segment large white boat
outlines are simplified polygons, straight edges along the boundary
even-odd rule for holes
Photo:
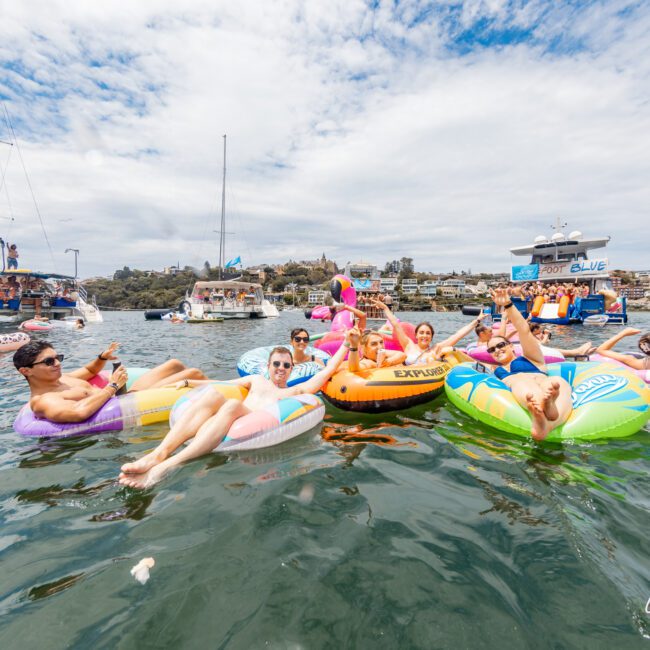
[[[568,283],[588,286],[588,294],[576,298],[564,311],[559,303],[554,302],[542,304],[532,300],[512,299],[519,310],[534,322],[565,324],[592,322],[595,317],[599,317],[609,323],[627,323],[626,297],[616,297],[609,274],[609,263],[607,258],[588,259],[588,251],[605,248],[611,237],[585,238],[580,231],[573,231],[567,236],[559,232],[559,224],[550,239],[542,235],[536,237],[532,244],[510,248],[512,255],[530,257],[529,264],[511,266],[511,281],[518,283]]]
[[[187,293],[180,307],[191,319],[211,319],[215,318],[234,319],[260,318],[275,317],[279,315],[276,306],[266,299],[261,285],[231,280],[219,280],[215,281],[197,281],[191,291]]]
[[[70,276],[53,273],[39,272],[26,269],[12,269],[0,271],[0,323],[17,323],[30,319],[39,314],[52,320],[60,320],[68,318],[83,318],[88,322],[103,322],[103,317],[93,298],[89,300],[85,288]]]

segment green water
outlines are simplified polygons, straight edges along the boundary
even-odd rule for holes
[[[326,442],[316,430],[270,450],[230,455],[212,454],[184,466],[147,493],[121,489],[115,482],[120,465],[150,449],[167,430],[163,427],[46,443],[19,438],[10,426],[27,393],[6,356],[0,358],[0,523],[0,648],[642,648],[650,637],[650,616],[645,610],[650,594],[648,428],[629,438],[598,443],[541,446],[482,427],[449,405],[443,396],[422,407],[401,413],[362,417],[328,408],[326,425],[342,436],[355,424],[380,443],[390,436],[399,444]],[[127,366],[150,366],[174,355],[218,378],[233,376],[236,358],[249,347],[284,342],[291,326],[308,324],[313,332],[326,326],[308,323],[294,311],[274,320],[186,326],[144,321],[141,313],[107,314],[105,323],[80,332],[55,329],[50,337],[71,367],[89,360],[114,339],[123,342],[122,359]],[[567,343],[610,336],[617,328],[558,328],[555,338]],[[149,582],[142,586],[129,575],[130,568],[147,555],[156,558]],[[458,314],[432,314],[439,336],[452,331],[467,319]],[[650,315],[633,315],[633,325],[649,329]]]

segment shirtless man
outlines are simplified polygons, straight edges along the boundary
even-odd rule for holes
[[[128,377],[126,369],[121,365],[112,373],[109,384],[101,389],[92,385],[88,381],[103,370],[106,362],[116,360],[115,353],[120,344],[114,342],[93,360],[80,369],[64,374],[62,372],[63,355],[58,353],[48,341],[31,341],[16,351],[13,357],[14,366],[28,381],[31,393],[30,406],[36,416],[56,422],[68,423],[85,421],[97,411],[126,384]],[[176,381],[188,379],[206,379],[205,375],[196,368],[188,368],[175,358],[147,372],[134,383],[129,391],[135,391],[162,386]]]
[[[250,391],[243,402],[235,399],[225,399],[218,391],[208,390],[179,419],[160,444],[154,450],[137,461],[122,466],[119,481],[122,485],[134,488],[146,488],[161,480],[170,469],[184,462],[206,454],[214,450],[224,438],[234,421],[280,399],[304,393],[316,393],[338,369],[348,351],[351,359],[356,359],[359,340],[359,330],[354,328],[346,332],[345,342],[331,359],[326,367],[307,381],[296,386],[286,387],[293,365],[293,359],[288,348],[278,347],[271,352],[268,363],[269,379],[259,375],[253,375],[233,380],[231,383],[246,387]],[[179,382],[179,386],[197,386],[207,382],[190,380]],[[191,437],[190,444],[174,456],[170,455]]]

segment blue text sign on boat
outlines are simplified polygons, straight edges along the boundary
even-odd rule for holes
[[[526,281],[537,280],[539,276],[539,267],[536,263],[531,265],[511,266],[511,277],[512,281]]]

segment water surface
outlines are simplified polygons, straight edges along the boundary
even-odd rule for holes
[[[455,409],[443,397],[406,412],[361,417],[328,407],[324,435],[316,430],[273,449],[229,455],[215,453],[188,464],[146,493],[124,489],[115,484],[120,464],[152,448],[167,430],[163,425],[107,435],[48,442],[20,439],[10,425],[27,394],[7,355],[0,358],[0,562],[0,648],[147,648],[151,647],[278,648],[625,648],[648,647],[650,616],[644,611],[650,594],[648,499],[648,428],[629,438],[593,443],[540,445],[486,428]],[[144,321],[141,313],[108,313],[104,325],[89,326],[84,332],[55,330],[50,337],[71,368],[89,361],[112,340],[122,341],[122,361],[128,366],[150,366],[175,356],[217,378],[233,376],[236,358],[252,346],[284,343],[292,326],[308,324],[313,332],[326,326],[306,322],[300,312],[286,312],[279,319],[190,326]],[[556,328],[554,338],[567,345],[609,337],[617,328]],[[459,314],[430,314],[439,337],[451,332],[468,319]],[[130,568],[147,555],[157,560],[148,583],[142,587],[129,574]],[[649,330],[649,314],[632,314],[633,325]]]

